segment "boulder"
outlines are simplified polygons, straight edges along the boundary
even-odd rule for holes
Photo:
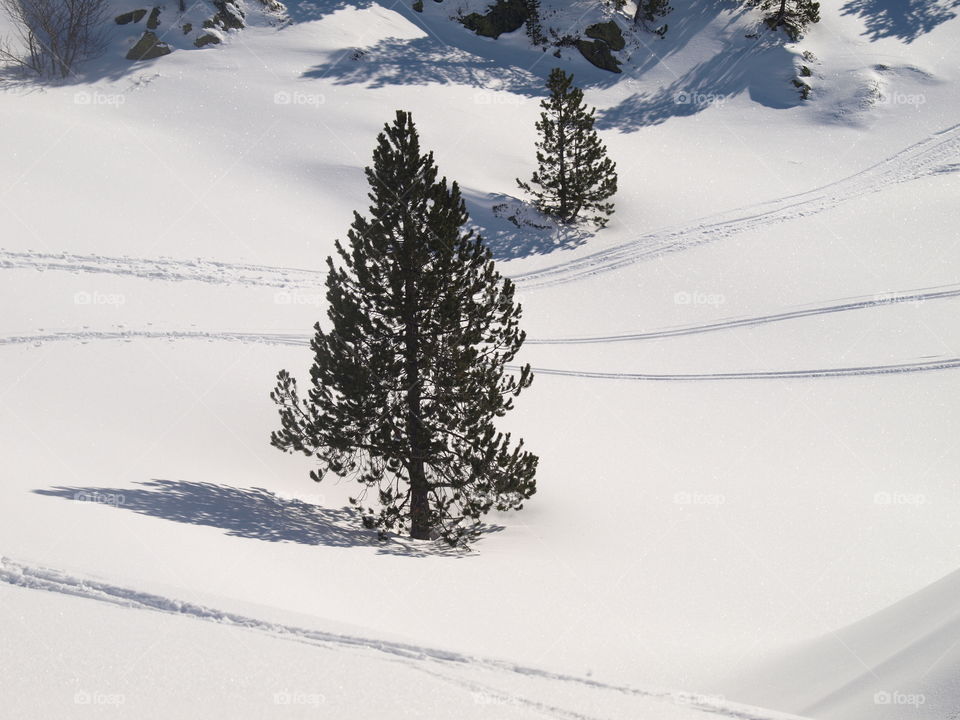
[[[156,30],[160,25],[159,18],[161,10],[160,7],[154,7],[151,11],[150,15],[147,22],[147,26],[148,30]]]
[[[591,63],[597,67],[616,73],[620,73],[620,63],[613,55],[610,48],[604,41],[597,39],[591,41],[581,39],[576,41],[576,46],[583,56]]]
[[[145,31],[141,37],[126,55],[126,59],[131,60],[147,60],[157,58],[168,54],[172,52],[170,46],[165,43],[159,41],[155,33],[151,31]]]
[[[602,40],[614,51],[622,50],[626,45],[621,29],[614,20],[607,22],[599,23],[589,26],[585,31],[587,38]]]
[[[213,4],[219,10],[212,19],[220,27],[227,30],[234,29],[242,29],[245,25],[243,12],[234,3],[229,0],[214,0]]]
[[[219,44],[223,41],[217,36],[211,33],[207,33],[201,36],[200,36],[194,41],[194,45],[199,48],[201,48],[207,45],[212,45]]]
[[[121,25],[132,23],[138,23],[147,13],[146,9],[139,9],[125,13],[124,13],[115,17],[116,24]]]
[[[473,13],[463,18],[462,24],[479,35],[487,37],[496,38],[501,34],[515,31],[522,27],[529,15],[527,6],[523,0],[497,0],[488,10],[485,14]]]

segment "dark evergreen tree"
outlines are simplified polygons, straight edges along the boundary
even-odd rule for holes
[[[522,308],[513,302],[514,285],[496,271],[490,251],[480,236],[463,228],[469,218],[458,185],[438,176],[432,153],[421,153],[417,131],[409,114],[398,110],[395,121],[385,126],[366,174],[371,190],[370,219],[355,212],[346,247],[336,242],[341,268],[328,258],[327,294],[330,329],[315,326],[311,388],[301,399],[295,379],[284,369],[271,396],[279,406],[281,429],[272,433],[271,444],[286,452],[300,452],[319,461],[320,469],[310,473],[318,483],[327,471],[341,477],[354,477],[364,488],[352,502],[361,509],[365,526],[406,531],[415,539],[442,537],[452,543],[468,542],[478,532],[480,518],[490,510],[518,509],[534,493],[537,458],[494,427],[494,420],[513,408],[513,398],[532,383],[529,364],[514,374],[506,371],[526,337],[518,327]]]
[[[666,16],[674,10],[670,4],[669,0],[636,0],[637,4],[633,19],[634,25],[641,25],[646,28],[662,37],[666,34],[668,27],[666,24],[656,26],[658,19]]]
[[[820,3],[813,0],[747,0],[747,6],[758,7],[765,13],[764,22],[772,29],[783,28],[792,41],[796,41],[800,39],[808,25],[819,22],[820,18],[819,12]]]
[[[551,72],[547,84],[551,95],[541,102],[542,113],[536,125],[540,138],[536,145],[538,166],[529,183],[517,180],[519,187],[533,196],[535,206],[543,213],[554,217],[564,223],[573,223],[582,212],[596,213],[588,218],[603,228],[613,211],[613,203],[607,202],[617,191],[616,165],[606,155],[606,150],[594,128],[594,108],[588,109],[584,103],[582,90],[573,86],[573,77],[556,68]]]
[[[539,46],[544,46],[548,43],[548,39],[543,30],[541,15],[541,7],[540,0],[523,0],[527,13],[527,17],[525,21],[526,33],[532,44]]]

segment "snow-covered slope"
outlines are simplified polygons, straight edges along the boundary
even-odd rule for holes
[[[337,717],[776,717],[776,712],[853,720],[907,716],[904,706],[863,705],[875,692],[923,693],[909,717],[949,720],[956,709],[952,579],[897,604],[960,567],[956,526],[960,379],[958,197],[960,189],[960,23],[944,4],[866,0],[823,5],[824,19],[796,46],[754,37],[757,16],[720,0],[678,6],[665,39],[628,31],[621,76],[595,69],[570,48],[556,57],[528,46],[522,31],[493,40],[477,37],[448,18],[462,7],[447,0],[414,12],[404,4],[318,2],[292,5],[286,26],[258,16],[215,48],[180,48],[153,62],[122,61],[131,30],[120,26],[112,52],[60,87],[9,81],[0,94],[0,295],[6,308],[0,328],[0,555],[0,712],[26,718],[115,712],[75,694],[123,695],[125,717],[254,717],[316,714],[315,695],[335,704]],[[278,368],[306,373],[310,327],[323,315],[323,261],[367,197],[363,174],[378,130],[397,107],[410,109],[442,172],[462,183],[472,216],[519,287],[529,341],[522,356],[541,371],[507,423],[542,458],[538,495],[465,556],[400,540],[381,546],[344,511],[350,485],[309,483],[306,464],[267,445],[277,416],[267,396]],[[520,231],[492,210],[521,203],[514,180],[532,171],[534,128],[544,78],[555,64],[573,71],[598,111],[598,125],[621,174],[616,216],[605,231]],[[552,22],[593,22],[606,12],[587,2],[568,5]],[[809,101],[791,84],[804,64],[811,68]],[[275,693],[299,694],[303,707],[279,707]],[[839,636],[855,653],[835,652]]]
[[[960,705],[960,615],[957,599],[960,588],[960,572],[955,572],[926,588],[863,620],[810,641],[772,661],[768,660],[750,681],[751,688],[744,693],[757,700],[803,709],[803,715],[846,720],[900,718],[910,716],[954,718]]]

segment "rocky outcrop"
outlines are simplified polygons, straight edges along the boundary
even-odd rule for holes
[[[142,36],[126,55],[126,59],[131,60],[148,60],[160,57],[168,54],[172,51],[169,45],[158,40],[157,35],[153,32],[148,30],[144,32]]]
[[[530,15],[527,6],[523,0],[498,0],[490,6],[485,14],[473,13],[462,18],[462,24],[479,35],[494,38],[498,38],[501,34],[515,31],[522,27]]]
[[[621,73],[620,63],[613,55],[609,46],[602,40],[597,39],[591,40],[585,40],[581,39],[576,41],[576,46],[583,56],[596,67],[616,73]]]
[[[585,35],[589,38],[603,41],[611,50],[618,51],[624,49],[626,44],[621,29],[615,21],[612,20],[607,22],[594,24],[585,29]]]
[[[219,27],[228,30],[233,29],[238,30],[245,27],[245,18],[243,13],[237,5],[230,0],[214,0],[213,4],[217,9],[217,13],[213,18]]]
[[[200,36],[195,39],[194,44],[196,47],[201,48],[207,45],[211,45],[220,44],[222,41],[218,36],[211,33],[207,33]]]
[[[121,25],[125,25],[131,23],[139,23],[147,13],[147,9],[138,9],[116,16],[115,19],[116,24]]]

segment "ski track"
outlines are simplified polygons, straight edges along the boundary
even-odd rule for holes
[[[820,213],[843,203],[881,190],[891,185],[933,175],[960,172],[960,128],[959,124],[941,131],[856,174],[813,190],[703,219],[689,225],[649,233],[629,242],[563,263],[511,276],[518,287],[527,290],[562,284],[613,271],[644,260],[739,234],[746,231]],[[0,249],[0,268],[112,274],[167,281],[193,281],[217,284],[303,289],[320,287],[326,272],[321,270],[230,263],[199,259],[189,260],[136,258],[58,253],[19,252]]]
[[[828,304],[813,305],[770,315],[731,318],[706,324],[671,327],[662,329],[614,335],[556,338],[526,338],[525,345],[563,345],[609,343],[650,340],[692,335],[710,332],[756,326],[802,318],[908,303],[918,304],[929,301],[960,297],[960,284],[878,294],[870,297],[848,298]],[[177,340],[188,339],[228,340],[251,343],[298,345],[309,345],[310,337],[292,333],[177,331],[141,331],[137,330],[85,331],[58,331],[41,334],[0,337],[0,345],[76,340],[83,343],[93,340],[132,340],[136,338]]]
[[[41,253],[29,251],[19,252],[0,249],[0,269],[33,269],[39,271],[63,271],[77,273],[101,273],[164,281],[192,281],[212,284],[283,288],[288,289],[315,289],[323,283],[327,271],[231,263],[200,259],[190,260],[178,260],[171,258],[138,258],[64,253]]]
[[[446,667],[462,667],[475,668],[585,686],[596,690],[613,692],[686,706],[712,715],[739,720],[806,720],[798,716],[760,709],[683,692],[643,690],[545,670],[503,661],[433,648],[327,632],[270,622],[158,595],[146,593],[102,582],[84,579],[51,569],[21,563],[0,555],[0,581],[16,587],[45,591],[97,601],[126,608],[148,610],[247,629],[282,638],[329,648],[378,652],[410,663],[412,667],[465,687],[472,687],[472,683],[442,674],[436,669]],[[523,704],[546,713],[588,720],[590,717],[530,700],[521,700]]]
[[[750,230],[820,213],[848,201],[880,191],[891,185],[914,180],[927,176],[956,172],[960,167],[955,161],[960,153],[960,123],[941,131],[856,174],[807,192],[728,212],[702,220],[694,224],[648,234],[627,243],[560,264],[520,274],[513,277],[515,283],[526,290],[562,284],[613,271],[638,262],[728,237]]]
[[[636,333],[602,336],[561,338],[526,339],[524,343],[532,345],[552,345],[606,343],[645,340],[689,335],[722,330],[753,326],[813,316],[837,313],[912,302],[917,303],[960,296],[960,284],[901,292],[878,294],[870,297],[850,298],[843,301],[834,301],[833,304],[812,306],[770,315],[727,319],[708,324],[685,326]]]
[[[850,367],[713,373],[669,373],[665,374],[591,371],[536,367],[531,368],[534,373],[590,379],[644,381],[699,381],[801,379],[915,373],[960,368],[960,358],[941,357],[894,364]],[[59,332],[41,335],[11,336],[0,338],[0,345],[32,344],[38,346],[45,342],[107,340],[131,342],[136,339],[195,340],[220,341],[277,345],[309,346],[310,337],[278,333],[259,334],[253,333],[220,333],[197,331],[151,331],[121,330],[108,331]],[[519,371],[522,366],[506,365],[507,370]]]

